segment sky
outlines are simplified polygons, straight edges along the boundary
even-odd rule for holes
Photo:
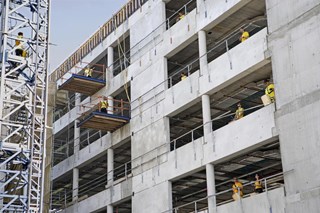
[[[68,57],[103,24],[113,16],[111,15],[115,13],[129,0],[51,0],[50,38],[50,42],[54,45],[50,45],[50,62],[49,66],[51,72],[56,68]]]

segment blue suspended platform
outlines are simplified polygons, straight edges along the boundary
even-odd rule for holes
[[[102,79],[92,78],[81,75],[76,74],[72,74],[72,76],[66,81],[61,85],[59,86],[59,90],[64,90],[71,91],[87,95],[89,96],[94,94],[104,87],[106,85],[106,81]]]
[[[78,124],[77,127],[94,129],[99,130],[111,131],[112,132],[118,129],[129,122],[130,118],[125,116],[119,115],[110,114],[102,112],[96,111],[91,112],[91,113],[83,115]]]

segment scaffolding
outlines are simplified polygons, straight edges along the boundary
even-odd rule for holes
[[[44,168],[46,132],[46,126],[48,75],[48,71],[49,11],[50,0],[1,0],[1,42],[0,57],[1,68],[0,73],[1,77],[0,92],[0,174],[1,181],[0,188],[0,212],[43,212],[44,178]],[[23,51],[23,55],[18,53]]]

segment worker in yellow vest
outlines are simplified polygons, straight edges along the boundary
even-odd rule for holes
[[[27,52],[25,51],[22,43],[21,42],[22,38],[23,40],[23,33],[21,32],[19,32],[16,40],[15,41],[15,46],[16,48],[15,53],[17,56],[21,56],[25,58],[27,56]]]
[[[93,69],[88,66],[87,66],[84,71],[85,76],[91,78],[92,76]]]
[[[181,81],[186,79],[187,77],[187,76],[183,71],[181,74]]]
[[[270,99],[272,103],[275,102],[275,97],[274,84],[269,82],[271,81],[269,80],[265,80],[265,84],[266,88],[265,89],[265,93]]]
[[[179,12],[178,15],[177,20],[176,18],[176,22],[180,21],[181,20],[185,17],[185,14],[183,12]]]
[[[235,201],[238,200],[243,197],[243,186],[241,182],[239,181],[238,180],[235,176],[234,178],[234,183],[232,187],[233,191],[233,193],[232,197]]]
[[[104,113],[108,113],[107,109],[108,107],[108,103],[106,99],[104,99],[100,101],[99,107],[99,111]]]
[[[234,121],[235,120],[239,120],[239,119],[244,117],[244,110],[241,105],[241,103],[238,103],[237,107],[238,105],[238,107],[235,113]]]
[[[249,32],[245,31],[242,27],[240,30],[241,35],[239,39],[242,43],[243,42],[248,39],[250,35],[249,36]]]
[[[263,192],[262,183],[258,174],[256,174],[255,177],[256,181],[254,182],[255,190],[254,189],[255,193],[262,193]]]

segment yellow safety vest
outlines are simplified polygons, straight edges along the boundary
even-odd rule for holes
[[[23,49],[23,47],[20,40],[15,40],[15,46],[17,46],[17,49]],[[23,36],[20,35],[16,37],[19,39],[23,39]]]
[[[101,110],[102,109],[104,108],[105,110],[108,106],[108,105],[107,101],[102,101],[100,102],[101,106]]]
[[[262,186],[261,181],[255,181],[254,186],[255,184],[255,189],[259,189],[263,187]]]
[[[274,88],[274,84],[271,84],[267,86],[265,90],[265,94],[271,98],[274,98],[275,96]]]
[[[92,74],[92,69],[86,68],[84,72],[87,77],[90,76],[91,78]]]
[[[236,193],[238,193],[238,188],[240,191],[240,196],[243,196],[243,192],[242,189],[243,191],[243,186],[241,182],[235,182],[237,183],[233,184],[232,189],[233,187],[233,192]]]
[[[181,80],[184,80],[188,77],[184,75],[182,77],[181,75]]]
[[[244,117],[244,109],[241,107],[237,109],[235,115],[236,119],[239,119]]]
[[[241,38],[241,42],[243,42],[249,38],[249,34],[246,30],[244,33],[243,31]]]

